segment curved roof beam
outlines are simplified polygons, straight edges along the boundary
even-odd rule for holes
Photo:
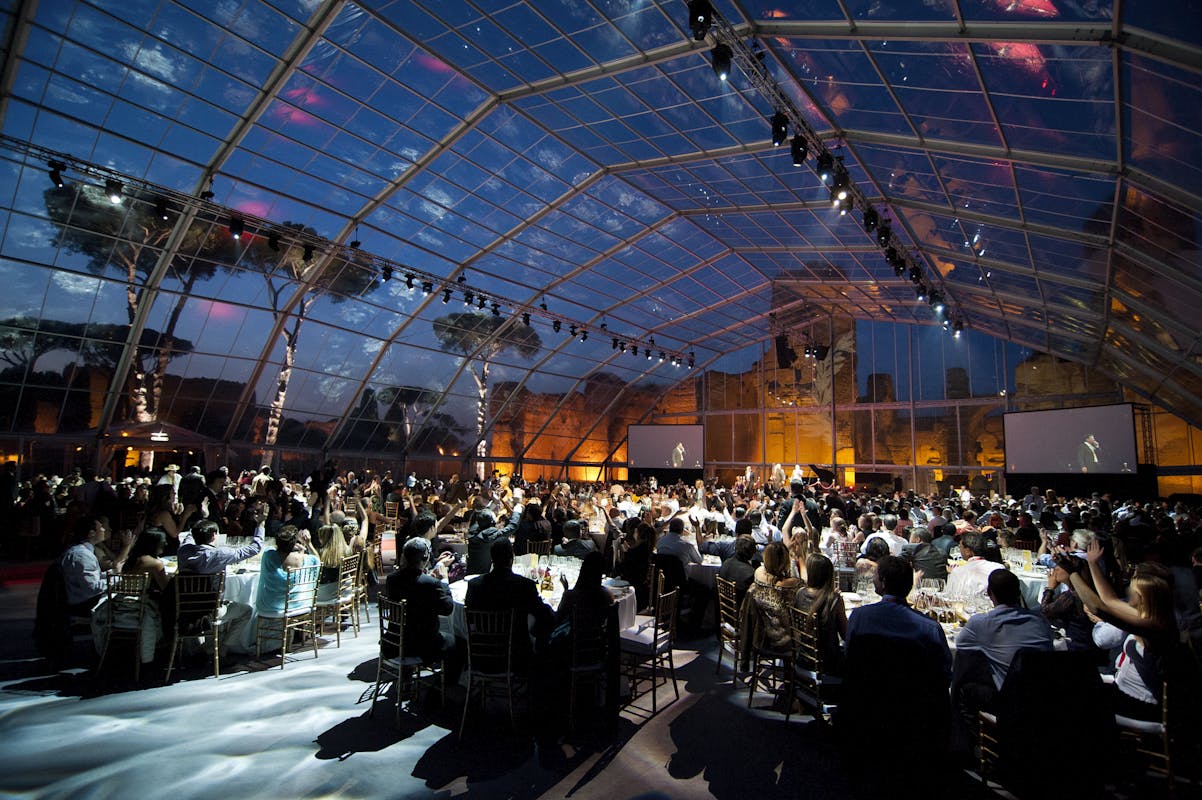
[[[206,188],[211,176],[219,171],[268,108],[278,92],[284,87],[335,19],[345,4],[345,0],[326,0],[313,13],[303,29],[289,46],[260,90],[207,165],[191,194],[196,195]],[[129,331],[125,346],[113,375],[97,427],[97,436],[105,435],[114,414],[121,387],[124,383],[164,276],[178,254],[179,248],[199,209],[197,205],[189,205],[186,213],[179,216],[167,244],[147,277],[144,294]]]
[[[1016,42],[1039,44],[1082,45],[1090,44],[1129,51],[1202,73],[1202,49],[1179,40],[1169,39],[1136,27],[1101,23],[1046,21],[1017,22],[895,21],[853,21],[771,20],[757,21],[752,25],[753,35],[806,39],[871,41]]]

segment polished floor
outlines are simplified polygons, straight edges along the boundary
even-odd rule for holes
[[[872,770],[840,758],[828,732],[803,715],[785,723],[766,695],[758,695],[755,709],[746,709],[746,686],[733,687],[727,670],[715,677],[713,640],[684,643],[675,651],[681,697],[674,703],[668,686],[661,689],[658,715],[632,707],[623,711],[617,734],[538,749],[528,734],[514,735],[498,704],[487,716],[472,715],[463,745],[455,737],[463,692],[451,692],[444,710],[426,703],[421,714],[404,713],[398,727],[387,704],[369,718],[367,697],[375,673],[376,631],[368,625],[359,638],[344,636],[340,650],[329,643],[316,659],[306,651],[280,671],[271,662],[231,665],[231,672],[215,680],[201,663],[192,664],[173,685],[113,689],[98,686],[90,673],[48,675],[27,644],[37,582],[19,581],[1,585],[3,646],[0,662],[0,796],[35,798],[220,798],[291,797],[672,798],[846,798],[880,796],[862,785]],[[977,795],[974,783],[961,776],[940,796]],[[871,731],[865,731],[867,754],[872,752]]]

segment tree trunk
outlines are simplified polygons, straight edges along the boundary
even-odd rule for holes
[[[276,393],[270,406],[268,422],[264,444],[269,449],[274,448],[277,441],[291,375],[294,366],[301,325],[313,298],[312,297],[301,302],[298,308],[296,319],[291,331],[284,327],[285,343],[284,364],[281,370]]]
[[[477,437],[476,450],[477,463],[476,470],[478,479],[483,482],[485,478],[485,464],[489,454],[488,442],[484,432],[487,420],[487,396],[490,362],[483,359],[479,372],[469,366],[469,370],[476,382],[478,391],[477,400],[477,416],[476,433]]]
[[[184,283],[180,294],[170,314],[166,328],[162,331],[158,349],[155,369],[151,376],[150,385],[150,413],[156,420],[159,413],[164,379],[175,343],[174,332],[182,313],[185,303],[190,296],[196,279],[195,273],[190,270]]]

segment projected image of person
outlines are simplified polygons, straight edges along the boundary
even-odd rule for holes
[[[682,468],[685,460],[686,452],[683,443],[678,441],[670,456],[670,464],[672,468],[677,469]]]
[[[1077,460],[1080,472],[1085,473],[1102,471],[1102,457],[1100,444],[1094,435],[1090,432],[1078,447]]]

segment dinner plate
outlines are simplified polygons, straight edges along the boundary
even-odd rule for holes
[[[621,579],[611,578],[605,581],[605,585],[614,588],[623,588],[632,586],[629,582]]]

